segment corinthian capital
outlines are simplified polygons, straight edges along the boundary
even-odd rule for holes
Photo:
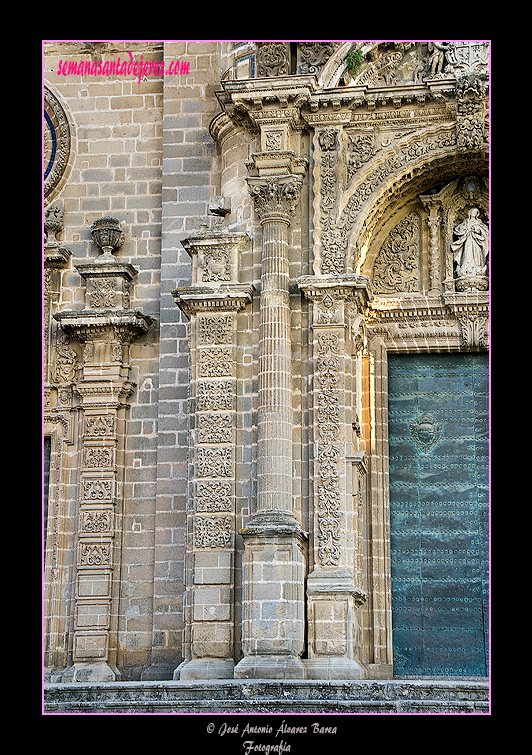
[[[281,177],[255,178],[247,178],[249,191],[254,203],[255,209],[261,223],[280,221],[289,224],[295,210],[300,197],[302,182],[300,178],[293,176],[285,176]]]

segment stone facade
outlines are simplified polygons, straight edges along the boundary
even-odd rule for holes
[[[488,42],[194,42],[56,42],[44,44],[44,423],[47,470],[44,588],[46,682],[254,680],[390,680],[394,674],[394,629],[399,623],[392,570],[395,519],[391,512],[388,404],[388,355],[483,354],[489,347]],[[425,455],[445,439],[445,427],[420,415],[412,421],[410,441]],[[441,553],[453,551],[439,533]]]

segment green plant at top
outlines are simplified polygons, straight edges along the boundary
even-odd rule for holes
[[[360,49],[356,49],[350,51],[347,56],[346,60],[348,69],[353,76],[357,74],[362,64],[363,60],[363,54]]]

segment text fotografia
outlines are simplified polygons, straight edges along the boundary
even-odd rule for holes
[[[141,82],[142,78],[150,75],[157,76],[171,76],[188,74],[190,69],[190,61],[171,61],[167,67],[163,60],[144,60],[142,53],[139,60],[134,60],[132,53],[128,50],[129,60],[122,60],[119,56],[117,60],[104,61],[72,61],[60,60],[57,73],[64,76],[73,75],[96,76],[133,76]]]
[[[280,755],[291,752],[291,744],[280,737],[290,735],[337,735],[337,726],[325,726],[316,722],[306,725],[295,726],[288,724],[284,719],[280,725],[256,725],[248,723],[243,726],[238,723],[231,725],[224,722],[218,726],[213,723],[207,724],[207,732],[211,734],[215,733],[219,736],[228,736],[235,735],[241,738],[244,755],[251,755],[256,752],[264,753],[268,755]],[[265,735],[275,738],[275,743],[265,743],[256,741],[250,737]]]

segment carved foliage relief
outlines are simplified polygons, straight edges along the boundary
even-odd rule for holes
[[[259,43],[257,54],[257,75],[260,77],[267,77],[285,75],[290,74],[290,43],[276,42]]]
[[[338,478],[339,471],[340,448],[339,443],[341,431],[340,420],[340,395],[339,384],[341,379],[340,370],[340,336],[335,332],[323,332],[318,335],[316,347],[317,415],[318,440],[317,445],[317,464],[318,470],[317,503],[318,557],[322,565],[330,566],[337,565],[340,559],[340,527],[341,523],[340,510],[341,504]]]
[[[380,294],[400,292],[414,292],[419,291],[420,281],[420,218],[415,212],[411,212],[396,225],[389,234],[376,259],[374,267],[373,287],[375,292]]]

